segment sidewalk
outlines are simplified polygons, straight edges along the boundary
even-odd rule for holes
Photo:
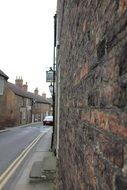
[[[56,166],[56,160],[52,153],[50,152],[49,151],[51,143],[51,137],[52,131],[50,130],[49,132],[44,135],[36,146],[32,151],[32,152],[27,160],[20,170],[21,170],[16,178],[14,183],[10,185],[8,190],[51,190],[55,190],[55,186]]]

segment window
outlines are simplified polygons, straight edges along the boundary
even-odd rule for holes
[[[4,78],[0,76],[0,95],[3,95],[4,87]]]

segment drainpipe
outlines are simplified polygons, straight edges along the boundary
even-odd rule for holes
[[[56,147],[56,153],[57,159],[59,157],[58,152],[59,154],[59,129],[60,125],[59,127],[60,123],[60,119],[59,121],[60,113],[60,65],[58,65],[58,66],[57,70],[58,68],[57,73],[58,73],[57,78],[58,76],[57,81],[57,132],[56,136],[57,134],[56,139],[57,139],[56,144],[57,142]]]
[[[52,152],[56,151],[52,149],[55,147],[53,147],[54,143],[55,131],[55,77],[56,63],[55,64],[56,58],[56,26],[57,16],[55,13],[54,20],[54,40],[53,55],[53,129],[51,143],[51,149],[54,151]]]

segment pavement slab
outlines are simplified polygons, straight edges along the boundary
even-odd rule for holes
[[[51,153],[48,157],[48,155],[45,157],[44,158],[42,161],[38,161],[34,162],[34,163],[31,169],[30,174],[30,182],[39,182],[37,181],[42,182],[46,182],[46,181],[50,182],[54,182],[56,177],[56,159],[53,155],[53,153],[51,156]]]

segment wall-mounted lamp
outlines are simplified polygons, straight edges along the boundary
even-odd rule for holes
[[[52,96],[53,96],[53,87],[52,82],[49,86],[49,89]]]

